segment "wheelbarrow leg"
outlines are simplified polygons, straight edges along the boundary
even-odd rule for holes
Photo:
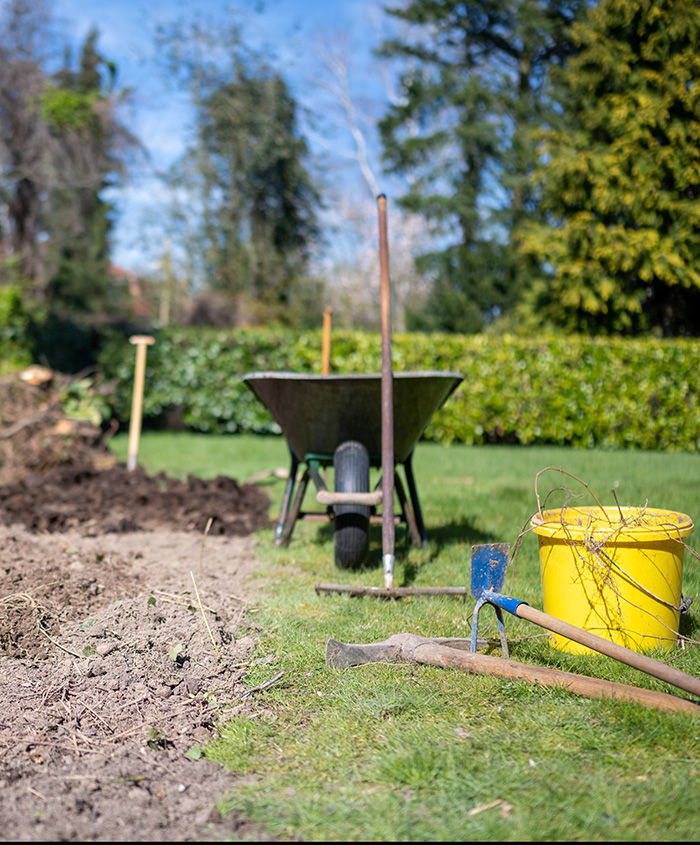
[[[426,545],[428,538],[423,519],[417,491],[413,474],[412,465],[413,449],[404,463],[404,467],[408,489],[415,519],[417,531],[421,541],[419,545]]]
[[[296,477],[299,465],[299,461],[290,448],[291,464],[288,479],[286,485],[275,534],[275,546],[279,545],[283,543],[284,528],[293,494]]]
[[[310,479],[310,475],[308,467],[304,472],[296,492],[293,504],[288,514],[282,534],[278,545],[285,545],[290,541],[296,521],[300,514],[302,502]]]
[[[414,514],[407,500],[406,494],[399,474],[395,471],[395,488],[402,511],[403,516],[408,526],[414,546],[421,547],[423,544],[423,540],[418,529]]]

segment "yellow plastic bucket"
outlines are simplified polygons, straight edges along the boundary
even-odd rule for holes
[[[694,529],[692,520],[686,514],[651,508],[572,507],[538,513],[530,524],[538,536],[544,612],[638,652],[659,647],[670,650],[677,643],[680,615],[684,549],[684,540]],[[577,654],[592,653],[589,649],[562,636],[550,634],[550,641],[556,649]]]

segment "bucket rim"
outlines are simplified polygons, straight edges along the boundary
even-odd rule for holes
[[[669,540],[681,540],[693,532],[695,526],[690,516],[680,512],[650,507],[627,507],[607,506],[571,507],[546,510],[532,517],[530,524],[535,533],[541,537],[582,541],[591,537],[608,542],[635,542]]]

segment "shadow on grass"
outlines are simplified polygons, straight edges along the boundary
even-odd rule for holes
[[[697,640],[700,635],[700,625],[696,616],[696,615],[691,612],[685,612],[680,615],[679,634],[691,640]]]
[[[411,536],[407,526],[401,522],[396,526],[394,552],[395,563],[402,569],[400,581],[396,586],[408,587],[413,586],[422,570],[431,564],[449,548],[458,545],[470,546],[476,544],[499,542],[494,535],[476,528],[472,518],[463,517],[437,526],[427,526],[428,541],[425,547],[418,549],[412,544]],[[372,523],[369,532],[369,553],[365,566],[352,570],[357,573],[381,570],[383,566],[382,524]],[[318,548],[333,542],[334,527],[333,522],[318,522],[318,528],[310,542]]]
[[[445,524],[427,528],[429,545],[435,548],[435,555],[452,546],[458,544],[466,544],[470,545],[499,542],[499,539],[489,532],[485,532],[475,527],[473,519],[469,517],[463,517],[457,520],[452,520]]]
[[[427,528],[428,541],[425,547],[418,549],[412,544],[411,536],[406,526],[399,524],[396,528],[394,553],[395,561],[401,568],[401,583],[396,583],[396,586],[408,587],[413,585],[424,568],[433,564],[435,560],[449,548],[458,545],[465,545],[469,547],[474,544],[497,542],[497,538],[476,528],[470,518],[461,518],[441,525]],[[383,564],[382,525],[371,524],[369,534],[370,544],[368,561],[356,572],[381,570]],[[322,524],[314,542],[319,545],[333,541],[333,524]]]

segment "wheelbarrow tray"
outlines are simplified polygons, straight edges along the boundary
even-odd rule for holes
[[[382,415],[381,411],[382,381],[381,374],[322,375],[285,372],[258,372],[245,375],[243,381],[269,411],[285,436],[291,455],[291,466],[276,530],[275,544],[289,542],[296,519],[329,519],[332,509],[323,512],[302,512],[302,503],[309,480],[313,480],[319,490],[325,486],[318,473],[318,467],[331,465],[336,447],[348,441],[359,441],[367,450],[371,466],[380,467],[382,463]],[[407,493],[398,473],[394,473],[395,488],[402,510],[402,519],[408,526],[415,545],[425,545],[427,537],[412,469],[412,458],[414,447],[434,414],[464,379],[459,373],[435,371],[394,373],[392,382],[394,464],[403,466]],[[297,470],[302,463],[307,465],[297,487]],[[375,513],[370,521],[379,521]]]
[[[292,452],[298,461],[303,461],[308,454],[332,456],[337,446],[348,440],[357,440],[367,448],[373,467],[381,464],[382,446],[381,417],[381,374],[318,375],[287,372],[258,372],[245,375],[243,381],[266,407],[280,427]],[[422,371],[393,373],[394,458],[397,463],[405,463],[435,413],[463,380],[463,376],[455,372]]]

